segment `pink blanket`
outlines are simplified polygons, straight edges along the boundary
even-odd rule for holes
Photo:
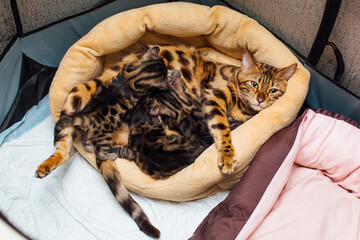
[[[210,212],[195,232],[191,239],[308,239],[360,239],[360,133],[359,124],[343,116],[322,110],[308,110],[292,124],[274,135],[258,152],[244,177],[231,192],[227,198]]]

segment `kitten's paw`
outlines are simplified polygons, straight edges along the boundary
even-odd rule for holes
[[[39,166],[35,172],[35,177],[39,178],[43,178],[50,174],[54,169],[55,168],[52,164],[47,161],[44,162]]]
[[[101,161],[110,160],[115,160],[118,156],[118,152],[119,152],[118,148],[120,147],[103,146],[102,147],[98,147],[95,151],[96,159],[103,160]]]
[[[233,161],[233,163],[230,163],[224,164],[222,168],[221,169],[222,173],[226,174],[230,174],[233,173],[236,165],[236,161]]]
[[[128,146],[124,146],[126,147],[120,147],[118,153],[118,157],[123,158],[130,160],[136,160],[136,154],[134,150]]]
[[[234,157],[234,152],[231,152],[223,154],[219,155],[221,156],[218,162],[218,164],[223,174],[229,174],[233,173],[237,163],[236,160],[235,155]]]

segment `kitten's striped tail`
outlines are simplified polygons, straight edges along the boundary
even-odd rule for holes
[[[124,209],[133,219],[137,224],[140,230],[149,236],[156,238],[160,238],[160,231],[151,224],[147,216],[142,209],[130,195],[121,180],[120,174],[116,167],[114,160],[109,160],[101,161],[97,160],[97,165],[105,180],[111,191],[119,203]]]

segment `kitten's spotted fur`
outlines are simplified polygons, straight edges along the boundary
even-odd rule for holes
[[[88,150],[95,153],[97,166],[114,196],[123,208],[134,220],[142,231],[148,235],[156,238],[160,236],[160,232],[150,222],[148,218],[141,208],[129,194],[121,180],[120,174],[116,167],[114,160],[122,152],[128,154],[128,149],[111,145],[113,134],[117,129],[127,129],[131,113],[141,98],[149,94],[155,89],[167,90],[171,87],[167,79],[167,70],[162,59],[158,57],[159,48],[155,47],[145,53],[129,55],[117,64],[108,69],[98,78],[73,88],[68,98],[63,111],[55,127],[55,152],[36,169],[35,176],[42,179],[57,167],[69,159],[71,147],[76,134],[80,134],[84,147]]]
[[[128,147],[134,150],[135,160],[138,166],[147,174],[156,179],[166,178],[174,174],[194,162],[197,156],[210,145],[213,141],[206,124],[200,105],[195,102],[184,94],[184,86],[179,75],[168,79],[173,80],[171,89],[164,91],[160,90],[153,92],[149,100],[154,104],[138,104],[132,115],[135,117],[134,122],[144,121],[144,124],[136,124],[136,127],[130,127]],[[155,116],[159,116],[159,124],[155,125],[153,120],[147,120]],[[122,152],[120,157],[129,159],[128,152]],[[176,69],[171,72],[179,73]]]

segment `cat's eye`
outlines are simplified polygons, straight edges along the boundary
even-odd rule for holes
[[[259,86],[258,83],[254,82],[256,81],[251,81],[251,85],[255,88],[258,89]]]
[[[271,93],[275,93],[279,90],[278,89],[272,88],[272,90],[271,88],[269,92]]]

